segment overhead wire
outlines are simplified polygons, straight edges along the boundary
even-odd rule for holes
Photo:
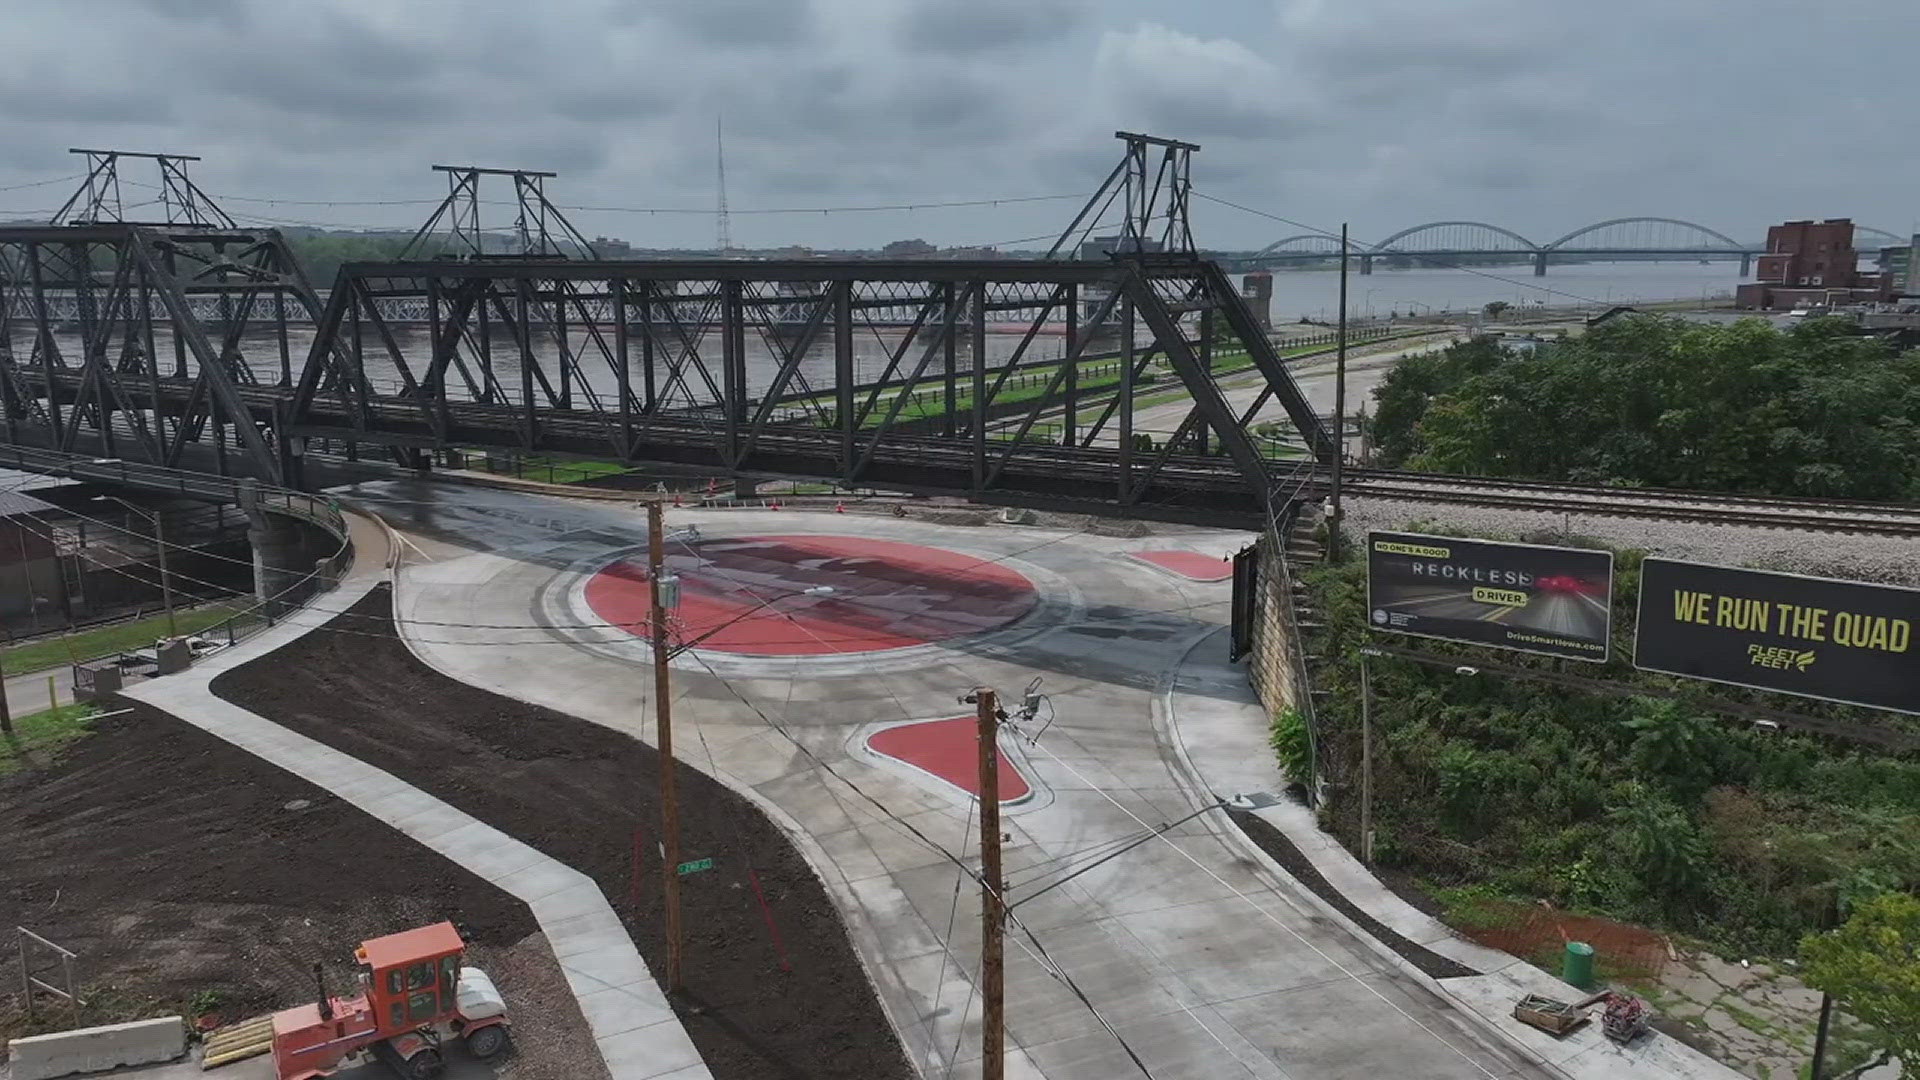
[[[82,179],[88,174],[82,173],[77,173],[66,176],[5,186],[0,186],[0,192],[5,192],[35,188],[68,181]]]
[[[1053,960],[1037,937],[1025,924],[1012,914],[1006,895],[1008,887],[1004,879],[996,885],[987,884],[983,877],[966,866],[964,862],[948,852],[947,857],[986,888],[991,889],[998,895],[1007,917],[1031,943],[1033,951],[1038,953],[1036,959],[1058,981],[1074,995],[1108,1034],[1116,1041],[1131,1060],[1149,1080],[1153,1080],[1153,1075],[1136,1051],[1105,1017],[1091,999],[1078,985],[1062,966]],[[1083,528],[995,558],[978,560],[972,566],[994,563],[1078,536],[1086,530]],[[869,669],[906,717],[912,715],[893,688],[890,681],[879,670]],[[758,709],[728,681],[696,654],[696,657],[711,675],[723,683],[735,697],[759,713]],[[826,643],[789,613],[776,610],[776,614],[792,622],[824,647]],[[971,1007],[971,994],[967,1007]],[[947,947],[943,940],[943,950]],[[949,1069],[952,1063],[950,1058]]]

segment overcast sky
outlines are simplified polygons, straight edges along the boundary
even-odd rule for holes
[[[1091,190],[1117,158],[1116,127],[1194,140],[1196,190],[1316,225],[1350,220],[1365,240],[1426,220],[1468,218],[1505,225],[1542,242],[1604,217],[1644,214],[1692,219],[1746,240],[1783,218],[1842,216],[1904,233],[1920,215],[1920,0],[1192,0],[554,0],[452,3],[405,0],[8,0],[0,50],[0,189],[76,172],[70,145],[198,153],[195,179],[215,194],[296,200],[419,200],[445,193],[436,161],[556,170],[551,193],[565,205],[713,208],[716,117],[723,115],[736,245],[866,246],[916,236],[944,245],[1001,242],[1059,230],[1078,207],[1072,200],[871,215],[750,215],[748,209],[1056,195]],[[713,217],[577,212],[581,228],[648,246],[712,245]],[[354,226],[415,224],[430,206],[277,205],[228,199],[236,213]],[[1252,248],[1299,230],[1200,201],[1193,215],[1203,245]],[[0,212],[58,205],[66,184],[0,191]]]

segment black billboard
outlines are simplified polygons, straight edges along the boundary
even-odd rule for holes
[[[1368,605],[1370,625],[1378,629],[1598,662],[1608,658],[1611,624],[1612,553],[1604,551],[1375,531],[1368,534]]]
[[[1920,620],[1920,590],[1840,580],[1650,558],[1643,561],[1634,665],[1645,670],[1908,713],[1920,713],[1920,658],[1915,655],[1913,629]]]

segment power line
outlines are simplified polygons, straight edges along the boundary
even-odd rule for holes
[[[0,192],[14,191],[40,187],[84,178],[85,173],[77,173],[71,175],[44,180],[4,186],[0,186]]]

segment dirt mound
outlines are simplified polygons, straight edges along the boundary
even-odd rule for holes
[[[323,627],[270,655],[217,677],[216,694],[394,774],[593,878],[613,903],[657,979],[666,971],[659,861],[659,758],[651,747],[588,721],[516,701],[450,679],[420,663],[392,633],[390,592],[383,586],[336,620],[348,633]],[[784,834],[745,799],[683,762],[678,772],[683,860],[713,859],[712,868],[682,877],[686,996],[673,1004],[717,1080],[807,1077],[909,1078],[913,1075],[824,887]]]
[[[324,962],[336,993],[349,986],[352,950],[362,939],[444,919],[454,920],[479,946],[509,946],[538,929],[522,904],[341,800],[191,726],[141,704],[98,723],[95,733],[69,746],[54,764],[0,782],[0,927],[23,926],[80,954],[74,969],[88,1005],[81,1022],[102,1024],[171,1010],[193,1015],[210,1008],[231,1017],[291,1005],[312,996],[311,964]],[[19,996],[10,984],[0,1002],[0,1036],[26,1033]],[[43,1009],[40,1030],[70,1026],[68,1011]],[[12,933],[3,940],[11,963]]]

